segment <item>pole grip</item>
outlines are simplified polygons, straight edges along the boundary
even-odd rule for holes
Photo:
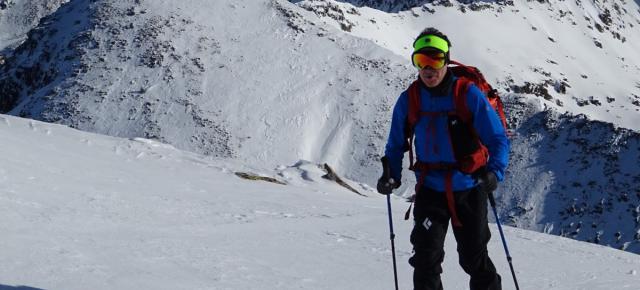
[[[387,156],[385,156],[381,158],[381,162],[383,167],[383,177],[385,180],[389,180],[391,177],[391,173],[389,161]]]
[[[490,204],[494,209],[496,206],[495,198],[494,197],[493,192],[488,192],[488,196]]]

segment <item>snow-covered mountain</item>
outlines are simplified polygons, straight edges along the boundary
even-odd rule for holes
[[[637,239],[640,180],[638,137],[640,118],[640,17],[638,1],[482,1],[465,4],[449,1],[305,1],[259,0],[251,1],[73,0],[41,20],[18,48],[6,50],[7,59],[0,66],[0,111],[108,135],[130,138],[144,137],[193,152],[222,157],[265,170],[285,168],[302,160],[332,165],[340,174],[359,182],[373,184],[379,174],[378,162],[386,137],[391,108],[398,94],[416,77],[408,58],[412,39],[426,26],[437,26],[452,38],[454,58],[480,67],[506,98],[510,122],[514,128],[513,159],[508,178],[499,191],[500,211],[509,224],[640,252]],[[402,193],[409,194],[412,182],[407,172]],[[43,1],[48,5],[63,2]]]
[[[351,183],[368,197],[357,195],[321,177],[323,173],[316,165],[304,163],[271,171],[260,171],[228,159],[214,158],[178,150],[171,146],[147,139],[123,139],[87,133],[48,123],[0,115],[0,258],[0,290],[89,289],[96,290],[185,289],[248,290],[281,289],[392,289],[393,279],[386,202],[384,197],[357,184]],[[586,290],[635,289],[640,282],[640,262],[636,255],[597,245],[506,227],[505,232],[521,289]],[[402,221],[405,200],[393,198],[400,289],[410,289],[412,273],[407,261],[412,252],[408,236],[413,223]],[[453,236],[450,232],[446,245],[443,281],[446,289],[466,289],[468,277],[458,266]],[[503,289],[514,289],[496,226],[492,225],[493,238],[489,245],[490,254],[503,278]],[[240,179],[234,173],[238,171],[259,173],[289,183],[285,185]]]
[[[512,117],[511,122],[519,127],[512,139],[512,161],[508,169],[509,180],[500,189],[502,207],[505,212],[503,219],[512,225],[606,245],[639,253],[640,249],[640,177],[638,165],[640,161],[640,133],[628,129],[618,128],[609,123],[598,121],[589,121],[586,115],[561,114],[553,110],[535,110],[524,97],[512,97],[507,105],[519,114]]]
[[[36,27],[41,18],[55,11],[60,5],[69,0],[0,0],[0,62],[5,57],[4,54],[8,52],[17,45],[24,41],[28,31]]]
[[[478,66],[497,87],[504,92],[511,92],[538,96],[545,105],[563,112],[567,111],[575,114],[584,113],[591,119],[606,121],[625,128],[640,130],[640,56],[640,12],[637,1],[487,1],[476,1],[469,4],[463,4],[453,1],[419,1],[432,3],[416,6],[407,11],[390,13],[366,7],[358,8],[344,2],[352,2],[380,7],[414,3],[410,1],[352,1],[310,0],[296,3],[301,7],[312,12],[334,26],[352,35],[369,39],[405,58],[411,54],[411,42],[423,28],[429,26],[438,27],[452,39],[452,58]]]
[[[290,19],[285,16],[297,8],[288,2],[262,1],[246,5],[233,1],[164,3],[156,1],[73,1],[62,7],[7,61],[1,86],[6,93],[3,99],[3,109],[17,115],[66,124],[85,130],[123,137],[141,136],[167,142],[184,149],[225,157],[242,156],[246,161],[273,166],[288,161],[323,159],[337,165],[367,163],[368,157],[379,153],[379,141],[386,132],[379,120],[384,120],[394,97],[411,76],[411,70],[402,59],[366,41],[348,36],[302,19]],[[390,85],[379,88],[374,97],[366,87],[380,87],[381,78]],[[308,33],[288,27],[298,20]],[[230,17],[209,17],[213,12]],[[374,108],[376,115],[362,106]],[[350,138],[357,131],[360,138]]]

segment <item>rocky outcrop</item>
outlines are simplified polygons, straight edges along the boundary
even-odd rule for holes
[[[6,92],[0,96],[0,111],[44,121],[65,124],[79,129],[123,137],[143,137],[171,143],[178,141],[189,144],[179,147],[217,156],[232,157],[235,153],[232,137],[219,113],[204,112],[195,99],[202,97],[203,73],[209,69],[209,64],[203,62],[201,57],[220,54],[220,44],[207,35],[204,30],[192,21],[173,14],[165,15],[149,15],[140,0],[122,1],[99,1],[81,0],[67,3],[55,13],[42,18],[38,26],[29,32],[25,41],[12,52],[0,69],[0,91]],[[182,107],[190,130],[194,132],[193,136],[184,137],[179,128],[166,125],[165,118],[170,118],[160,109],[173,106]],[[158,98],[149,92],[151,88],[169,87],[178,78],[185,83],[185,93],[178,94],[167,100]],[[202,32],[196,41],[189,40],[187,48],[177,49],[174,40],[187,29]],[[98,108],[120,112],[109,122],[103,122]],[[123,74],[126,68],[141,77],[128,79]]]
[[[64,3],[69,0],[0,0],[0,55],[2,50],[8,47],[12,47],[18,45],[26,36],[27,32],[37,26],[41,18],[54,12]]]
[[[640,133],[616,127],[609,123],[589,120],[585,115],[560,114],[549,110],[538,111],[518,97],[510,96],[507,103],[510,117],[509,122],[517,128],[512,138],[512,160],[507,173],[509,177],[499,192],[504,222],[514,226],[533,229],[585,241],[603,244],[640,253],[640,245],[634,235],[640,225],[640,217],[636,209],[640,204],[640,172],[637,167],[640,162]]]

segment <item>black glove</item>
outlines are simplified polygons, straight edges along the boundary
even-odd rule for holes
[[[383,171],[382,175],[379,179],[377,185],[377,190],[380,194],[387,195],[391,194],[394,189],[400,187],[401,183],[399,180],[397,181],[390,177],[390,168],[388,163],[388,159],[385,155],[381,160],[383,167]]]
[[[377,185],[377,190],[380,194],[387,195],[391,194],[393,190],[399,187],[400,187],[401,183],[398,181],[396,181],[392,178],[385,178],[385,176],[383,176],[379,178]]]
[[[498,181],[496,176],[494,172],[492,171],[484,171],[479,175],[478,180],[479,184],[478,185],[478,189],[486,193],[490,193],[496,190],[498,185]]]

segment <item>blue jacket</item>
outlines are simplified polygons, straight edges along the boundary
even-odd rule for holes
[[[473,126],[477,132],[481,141],[488,149],[490,155],[487,168],[495,173],[499,181],[504,180],[505,170],[508,164],[509,142],[499,117],[484,95],[476,86],[472,85],[468,90],[467,99],[467,105],[473,116]],[[415,153],[417,160],[427,163],[438,162],[455,162],[453,151],[449,141],[447,114],[436,114],[432,116],[421,116],[415,126],[414,136]],[[408,105],[409,98],[408,91],[404,91],[400,96],[394,108],[390,132],[385,150],[385,154],[389,160],[392,177],[397,180],[401,179],[402,163],[405,151],[405,126],[407,125]],[[452,92],[448,95],[434,96],[422,84],[420,89],[421,105],[420,111],[429,112],[449,112],[454,110]],[[445,192],[445,171],[434,171],[428,172],[423,184],[430,189]],[[469,175],[456,170],[453,174],[453,191],[465,190],[476,186],[476,181]],[[427,137],[427,127],[430,121],[431,127]],[[419,172],[416,172],[416,178],[419,178]]]

